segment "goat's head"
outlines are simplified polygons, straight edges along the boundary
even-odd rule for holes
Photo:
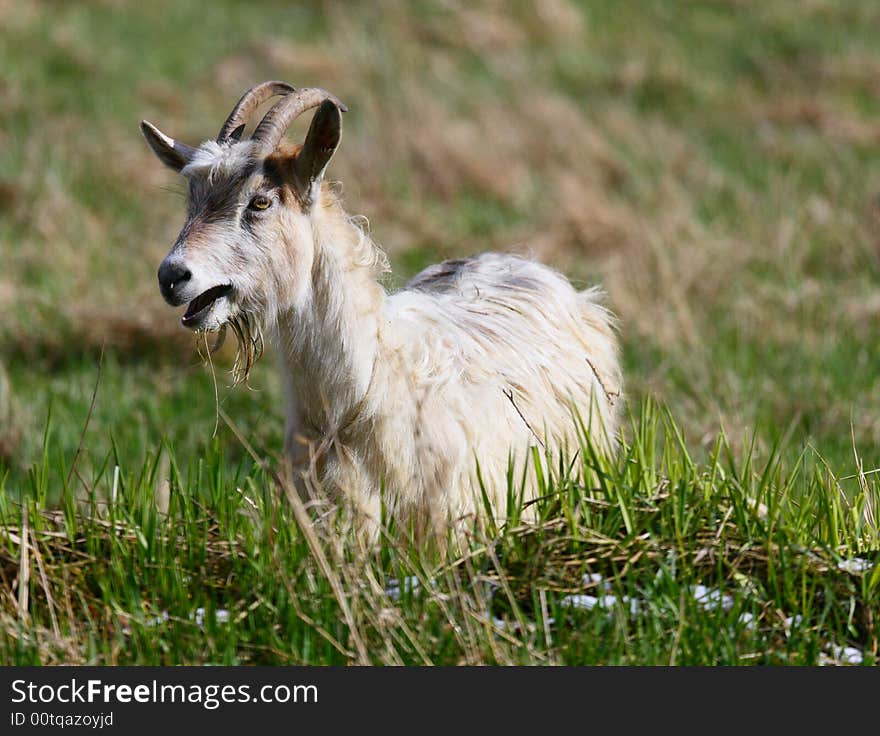
[[[167,303],[176,306],[189,302],[181,324],[193,330],[218,330],[230,323],[242,343],[242,335],[285,306],[293,306],[306,288],[315,252],[310,219],[314,205],[319,201],[323,173],[340,140],[342,103],[333,95],[319,88],[295,88],[283,82],[265,82],[250,89],[235,106],[216,139],[193,148],[166,135],[144,120],[140,130],[162,163],[182,174],[188,183],[188,209],[186,223],[158,271],[160,290]],[[297,116],[314,107],[318,107],[303,145],[294,146],[281,141],[288,127]],[[241,139],[244,127],[255,110],[273,96],[281,96],[246,141]]]

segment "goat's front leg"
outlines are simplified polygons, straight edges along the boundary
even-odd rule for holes
[[[284,466],[285,474],[305,504],[320,507],[328,504],[337,506],[347,519],[346,525],[353,530],[360,543],[372,548],[379,542],[381,525],[381,502],[379,490],[360,458],[343,444],[328,438],[317,437],[302,421],[296,396],[292,386],[288,386],[284,441]]]

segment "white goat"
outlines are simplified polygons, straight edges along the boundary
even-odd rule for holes
[[[366,530],[376,532],[382,501],[399,522],[434,531],[475,515],[482,506],[482,486],[500,518],[506,513],[508,467],[515,467],[516,484],[524,478],[526,498],[535,493],[531,447],[539,447],[541,457],[573,456],[579,443],[574,412],[578,412],[594,444],[611,448],[616,430],[615,404],[622,387],[612,316],[597,302],[598,290],[577,291],[557,271],[520,257],[490,253],[431,265],[395,294],[388,294],[377,279],[387,268],[386,258],[323,182],[324,172],[340,141],[342,102],[318,88],[296,89],[283,82],[266,82],[249,90],[236,105],[216,139],[194,149],[165,135],[146,121],[140,125],[145,138],[162,162],[184,175],[189,187],[187,223],[157,272],[162,294],[171,305],[189,304],[181,323],[193,330],[224,332],[228,324],[239,339],[238,370],[245,376],[261,350],[263,332],[278,346],[287,393],[286,449],[295,467],[310,459],[323,487],[358,510]],[[316,106],[317,110],[302,147],[281,140],[294,117]],[[244,126],[257,107],[273,96],[281,96],[246,141],[241,139]]]

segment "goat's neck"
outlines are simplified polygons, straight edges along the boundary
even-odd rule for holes
[[[278,339],[283,367],[302,430],[327,436],[341,433],[360,412],[370,386],[378,351],[380,316],[385,293],[376,279],[372,255],[372,245],[346,217],[313,221],[315,252],[311,273],[311,294],[302,306],[290,309],[278,316]]]

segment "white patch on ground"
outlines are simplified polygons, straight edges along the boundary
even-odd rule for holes
[[[160,615],[149,620],[145,622],[145,626],[151,627],[160,625],[168,621],[170,617],[167,611],[162,611]]]
[[[594,585],[600,587],[607,592],[611,590],[611,583],[604,580],[604,578],[601,574],[595,573],[591,573],[583,575],[583,584],[586,586]]]
[[[799,614],[792,617],[787,617],[784,622],[784,626],[786,634],[786,636],[790,636],[793,627],[800,627],[803,621],[803,617]]]
[[[192,612],[189,617],[196,625],[202,628],[205,622],[207,613],[205,608],[199,607]],[[160,615],[145,622],[146,626],[150,627],[162,625],[170,620],[170,616],[167,611],[162,611]],[[218,624],[227,623],[230,619],[230,612],[226,609],[217,609],[214,613],[214,619]]]
[[[696,585],[691,588],[692,595],[700,608],[707,611],[718,609],[719,607],[725,611],[729,611],[733,607],[734,603],[733,597],[719,590],[710,588],[703,585]]]
[[[200,607],[193,612],[190,617],[199,627],[203,627],[206,616],[206,610]],[[230,616],[229,611],[225,609],[217,609],[214,613],[214,618],[216,623],[228,623]]]
[[[859,648],[849,646],[843,647],[832,643],[828,643],[825,648],[824,652],[820,654],[819,661],[819,665],[838,665],[842,664],[853,665],[862,665],[864,657],[863,653]]]
[[[385,590],[385,594],[390,598],[395,601],[400,599],[403,591],[411,593],[420,587],[419,579],[415,576],[409,576],[400,581],[395,578],[389,579],[388,584]]]
[[[859,574],[864,573],[873,568],[873,562],[863,558],[857,557],[852,558],[840,561],[837,565],[839,570],[853,574]]]
[[[631,615],[637,615],[641,609],[641,603],[638,599],[627,596],[618,597],[614,595],[608,594],[598,597],[586,594],[571,594],[564,597],[560,600],[560,605],[564,607],[585,610],[591,610],[597,607],[603,609],[608,610],[620,605],[624,606]]]
[[[591,610],[600,604],[598,597],[586,594],[572,594],[564,596],[560,601],[560,606],[567,607],[578,609]]]
[[[568,594],[559,601],[562,607],[584,610],[602,609],[609,610],[617,606],[624,606],[632,616],[638,615],[645,604],[643,600],[628,596],[618,596],[608,593],[611,588],[610,584],[597,574],[584,575],[584,584],[599,586],[606,593],[602,595],[580,594]],[[690,589],[692,596],[700,609],[706,611],[718,610],[729,611],[734,607],[734,598],[730,595],[704,585],[696,585]],[[756,616],[750,612],[742,612],[737,619],[738,623],[749,629],[755,629],[757,625]]]

